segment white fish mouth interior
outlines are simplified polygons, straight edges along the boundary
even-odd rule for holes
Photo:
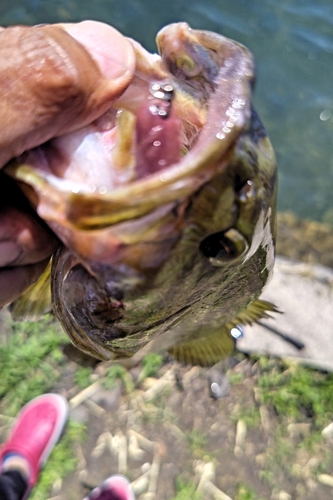
[[[167,107],[171,104],[162,100],[159,106],[159,98],[153,97],[139,108],[136,116],[127,110],[116,110],[112,108],[96,121],[80,130],[54,139],[45,145],[30,151],[26,154],[23,162],[37,169],[45,180],[57,189],[73,193],[94,194],[104,195],[122,186],[126,186],[178,163],[184,153],[183,142],[183,125],[181,120],[173,109],[168,113]]]

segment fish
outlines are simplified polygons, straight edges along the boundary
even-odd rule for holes
[[[188,364],[211,366],[230,354],[236,345],[230,331],[237,325],[251,323],[277,310],[275,306],[258,298],[273,272],[275,254],[277,178],[276,160],[273,148],[258,114],[252,104],[255,75],[253,56],[246,47],[217,33],[191,29],[187,22],[166,25],[155,37],[159,54],[150,54],[137,41],[130,39],[136,59],[135,73],[128,87],[101,118],[79,130],[55,139],[16,158],[7,165],[6,173],[16,180],[38,213],[62,242],[41,279],[11,306],[14,318],[26,319],[45,313],[48,304],[75,347],[100,360],[130,360],[138,363],[148,352],[167,352],[178,361]]]

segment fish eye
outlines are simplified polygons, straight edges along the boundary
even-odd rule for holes
[[[233,228],[231,228],[224,232],[215,233],[205,238],[201,243],[199,248],[205,258],[207,258],[214,266],[220,266],[231,260],[239,257],[245,254],[248,248],[247,242],[240,232]]]
[[[190,77],[198,75],[200,71],[200,68],[193,59],[186,55],[182,55],[177,58],[176,64],[179,69],[181,69],[185,75]]]

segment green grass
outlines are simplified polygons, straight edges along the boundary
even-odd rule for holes
[[[143,366],[142,370],[138,378],[138,384],[144,381],[147,377],[151,377],[156,375],[158,372],[163,362],[163,358],[160,354],[152,353],[148,353],[144,358],[142,362],[142,366]]]
[[[89,367],[83,367],[83,366],[78,368],[74,376],[74,381],[77,386],[81,389],[83,389],[87,387],[92,383],[91,380],[91,376],[93,372],[93,369]]]
[[[243,375],[238,373],[235,373],[230,370],[228,372],[228,378],[231,385],[240,384],[243,380]]]
[[[106,372],[103,380],[103,384],[104,388],[108,390],[114,388],[118,380],[122,381],[126,394],[131,394],[134,390],[134,384],[130,375],[126,369],[119,364],[115,363],[110,366]]]
[[[286,417],[291,421],[300,422],[311,419],[312,425],[314,429],[321,429],[333,419],[333,375],[320,372],[303,366],[298,364],[291,364],[280,361],[275,362],[272,370],[264,358],[262,372],[259,377],[258,384],[261,389],[261,402],[267,405],[271,405],[279,416]]]
[[[259,389],[257,394],[258,404],[264,404],[268,409],[274,424],[269,446],[266,450],[266,462],[264,468],[258,474],[262,482],[279,489],[281,478],[298,479],[297,470],[293,465],[298,463],[298,456],[315,456],[320,457],[319,461],[320,465],[313,470],[312,477],[314,481],[318,471],[330,473],[333,458],[331,449],[322,437],[321,432],[333,419],[333,375],[309,368],[296,363],[264,357],[258,359],[260,369],[257,382]],[[310,424],[309,432],[304,435],[300,433],[292,436],[288,428],[289,424],[301,424]]]
[[[58,324],[49,316],[38,322],[12,323],[11,328],[11,335],[0,346],[0,373],[1,383],[0,388],[1,410],[5,415],[15,416],[22,406],[33,398],[50,390],[60,376],[59,366],[63,361],[64,357],[60,347],[68,341]]]
[[[206,449],[208,442],[207,435],[201,431],[195,430],[193,430],[187,435],[187,439],[189,447],[194,458],[203,458],[207,456],[208,456],[208,451],[207,453]]]
[[[262,499],[258,497],[254,491],[250,488],[243,484],[239,484],[237,487],[237,491],[236,493],[235,500],[262,500]]]
[[[239,419],[243,420],[247,427],[251,428],[252,427],[254,428],[259,426],[261,421],[260,419],[260,415],[258,407],[254,406],[252,402],[247,402],[240,407],[236,407],[229,417],[236,423]]]
[[[45,316],[42,320],[35,322],[10,322],[8,335],[0,345],[0,410],[2,414],[15,418],[23,405],[38,395],[51,391],[55,384],[61,377],[66,360],[60,348],[69,341],[52,316]],[[64,435],[53,451],[45,467],[40,475],[37,485],[29,498],[33,500],[44,500],[49,497],[52,486],[57,479],[65,479],[68,474],[76,469],[77,461],[75,455],[76,445],[84,439],[85,433],[85,427],[80,424],[70,421]],[[81,369],[77,376],[78,385],[88,378],[88,372]]]
[[[173,497],[169,499],[172,500],[203,500],[203,498],[202,494],[196,492],[196,488],[192,481],[184,482],[180,477],[176,479],[176,495]]]
[[[29,498],[32,500],[44,500],[49,497],[54,482],[60,478],[65,479],[68,474],[76,470],[78,460],[75,455],[75,449],[78,443],[82,443],[86,435],[86,431],[85,426],[74,421],[70,421],[64,435],[54,449],[45,467],[40,474],[38,482],[31,495]]]

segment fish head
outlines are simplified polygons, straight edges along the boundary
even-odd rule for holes
[[[211,365],[229,352],[233,345],[228,328],[256,300],[271,274],[274,260],[276,166],[274,153],[260,120],[251,103],[254,73],[252,56],[246,48],[215,33],[193,30],[184,22],[163,28],[156,39],[161,56],[151,55],[133,41],[137,64],[136,72],[129,87],[106,114],[88,127],[59,138],[26,154],[7,167],[7,173],[23,184],[38,213],[49,225],[64,244],[53,257],[51,280],[53,310],[74,344],[82,350],[100,359],[117,359],[141,355],[150,351],[167,350],[181,361]]]

